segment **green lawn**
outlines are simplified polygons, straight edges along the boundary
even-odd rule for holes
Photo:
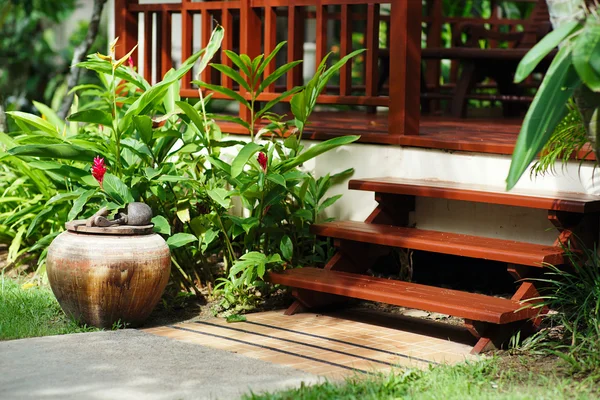
[[[358,400],[379,399],[490,399],[589,399],[600,398],[594,380],[577,380],[571,377],[559,377],[551,372],[537,373],[534,364],[524,368],[509,367],[503,366],[499,359],[487,359],[479,362],[462,364],[454,366],[437,366],[425,371],[417,370],[400,370],[388,375],[365,378],[355,377],[341,383],[328,382],[313,386],[307,386],[287,391],[257,395],[247,395],[244,399],[263,400],[354,399]],[[526,362],[532,361],[527,357]]]
[[[11,279],[0,277],[0,340],[4,340],[82,332],[96,330],[95,328],[81,327],[65,316],[50,289],[46,287],[23,285]]]

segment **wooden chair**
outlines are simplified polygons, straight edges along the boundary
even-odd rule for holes
[[[486,28],[483,22],[474,23],[470,22],[457,25],[453,33],[454,42],[452,48],[422,49],[422,59],[455,59],[460,61],[462,71],[452,98],[451,114],[455,117],[465,117],[466,111],[467,98],[477,83],[487,77],[492,78],[495,82],[500,96],[491,96],[489,100],[500,100],[504,103],[503,112],[505,116],[514,116],[519,114],[523,108],[518,102],[523,102],[524,88],[513,83],[514,74],[519,62],[524,56],[551,28],[548,9],[545,0],[538,0],[521,32],[510,32],[506,33],[494,31]],[[492,48],[484,49],[480,48],[480,41],[508,42],[508,48]],[[555,53],[553,53],[538,67],[543,70],[547,68]],[[461,41],[464,36],[468,37],[466,41]]]

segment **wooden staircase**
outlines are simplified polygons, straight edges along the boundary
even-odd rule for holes
[[[341,302],[350,297],[452,315],[464,319],[466,328],[478,339],[472,353],[477,353],[501,346],[517,329],[535,328],[540,310],[526,306],[523,301],[539,295],[531,281],[521,282],[511,298],[501,298],[401,281],[372,277],[365,274],[375,263],[378,250],[382,254],[391,247],[425,251],[507,263],[507,272],[518,280],[532,276],[546,264],[561,265],[565,263],[563,247],[573,244],[574,234],[581,240],[598,237],[598,218],[600,211],[600,197],[582,194],[515,191],[508,193],[481,186],[456,184],[449,182],[384,178],[349,181],[349,189],[374,191],[378,206],[364,222],[344,221],[312,225],[314,234],[333,238],[338,251],[323,269],[307,267],[269,274],[268,278],[271,282],[291,287],[296,301],[285,311],[288,315],[307,309]],[[558,237],[552,246],[421,229],[408,227],[408,213],[414,210],[416,197],[427,197],[540,209],[548,210],[548,218],[558,230]]]

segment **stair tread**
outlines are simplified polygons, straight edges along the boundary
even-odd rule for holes
[[[381,178],[359,179],[350,180],[349,185],[350,189],[393,194],[449,199],[530,208],[581,213],[587,213],[600,212],[600,196],[578,193],[515,189],[507,193],[501,188],[483,185],[466,184],[436,180],[423,179],[423,180],[386,177]]]
[[[388,246],[441,253],[538,267],[542,267],[544,263],[555,265],[564,264],[564,250],[558,247],[507,240],[444,232],[352,221],[338,221],[325,223],[316,224],[311,227],[311,232],[321,236]]]
[[[458,317],[499,324],[503,324],[526,319],[537,315],[537,310],[525,307],[519,301],[448,289],[394,280],[384,279],[344,272],[307,267],[268,274],[268,280],[273,283],[280,284],[291,287],[385,303],[400,306],[447,314]]]

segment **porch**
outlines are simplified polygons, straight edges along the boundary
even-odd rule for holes
[[[483,153],[511,154],[525,110],[539,79],[529,79],[514,95],[503,94],[493,76],[483,79],[465,78],[468,61],[489,59],[514,65],[536,38],[531,32],[540,21],[540,0],[524,0],[507,2],[491,1],[489,11],[478,16],[446,11],[441,0],[395,2],[380,0],[359,0],[293,1],[289,0],[177,1],[168,2],[115,0],[115,31],[123,40],[117,54],[124,54],[139,41],[140,47],[134,56],[138,69],[148,81],[154,81],[207,43],[212,30],[218,23],[225,27],[224,48],[253,57],[261,53],[268,55],[279,41],[288,40],[284,50],[264,72],[269,74],[284,63],[304,58],[304,66],[293,70],[259,96],[259,100],[266,101],[304,82],[324,56],[331,51],[335,60],[358,48],[367,48],[367,52],[346,65],[318,99],[322,111],[314,114],[304,138],[319,140],[347,134],[360,134],[362,143],[386,144]],[[202,81],[218,84],[247,96],[243,88],[210,67],[202,73]],[[482,25],[495,35],[475,46],[466,39],[465,28]],[[180,94],[185,97],[198,97],[197,88],[189,82],[194,78],[191,73],[185,80]],[[224,132],[235,134],[244,133],[237,125],[224,122],[220,125]],[[218,54],[215,61],[231,66],[231,60]],[[249,116],[227,107],[226,112],[238,112],[242,119],[248,120]],[[517,112],[506,118],[507,111],[517,105]],[[226,96],[213,92],[213,98],[226,100]],[[510,11],[504,4],[509,3],[516,7]],[[520,37],[520,42],[507,40],[515,37]],[[457,112],[457,101],[463,108]]]

